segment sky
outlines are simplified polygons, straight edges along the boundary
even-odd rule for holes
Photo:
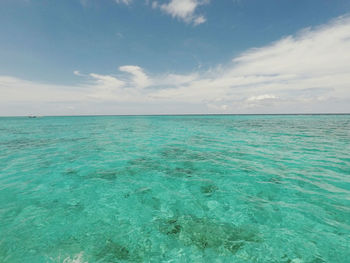
[[[132,0],[0,0],[0,116],[55,115],[173,114],[241,114],[306,113],[350,113],[350,0]]]

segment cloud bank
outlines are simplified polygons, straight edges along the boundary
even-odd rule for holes
[[[8,76],[0,76],[0,115],[52,114],[135,114],[182,113],[277,113],[350,112],[350,18],[346,15],[315,29],[305,29],[293,36],[288,36],[266,46],[248,50],[225,65],[219,65],[204,71],[194,71],[187,74],[166,73],[162,74],[150,74],[140,66],[132,65],[121,66],[115,75],[106,75],[99,73],[82,74],[78,71],[73,72],[82,80],[81,84],[70,86],[55,85],[32,82]]]

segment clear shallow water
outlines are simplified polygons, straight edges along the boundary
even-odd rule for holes
[[[281,262],[290,263],[350,262],[350,115],[326,116],[190,116],[134,117],[47,117],[35,119],[21,118],[0,118],[0,262]]]

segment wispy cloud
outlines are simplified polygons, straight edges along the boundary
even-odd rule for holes
[[[84,7],[87,7],[88,5],[88,0],[79,0],[80,4]]]
[[[114,0],[117,2],[115,3],[122,4],[128,5],[132,3],[132,0]]]
[[[52,85],[27,81],[7,76],[0,76],[0,102],[2,111],[8,109],[7,105],[18,103],[34,104],[38,102],[45,103],[57,103],[73,105],[90,105],[91,110],[96,103],[110,113],[120,113],[118,107],[122,104],[132,105],[132,113],[181,113],[185,112],[212,113],[235,113],[312,112],[350,112],[350,18],[346,16],[314,29],[304,29],[294,36],[288,36],[264,47],[251,49],[234,58],[228,64],[214,67],[205,71],[194,71],[187,74],[164,73],[156,74],[150,74],[139,66],[133,65],[121,66],[115,75],[92,74],[83,74],[78,71],[73,72],[83,80],[83,84],[71,86]],[[69,108],[60,111],[64,111],[56,114],[69,114]],[[145,112],[145,104],[150,110]],[[23,107],[23,115],[27,110]],[[53,104],[44,104],[48,107]]]

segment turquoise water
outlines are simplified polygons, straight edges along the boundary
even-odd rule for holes
[[[287,262],[291,263],[350,262],[350,115],[277,116],[224,116],[80,117],[0,118],[0,262],[233,262]]]

